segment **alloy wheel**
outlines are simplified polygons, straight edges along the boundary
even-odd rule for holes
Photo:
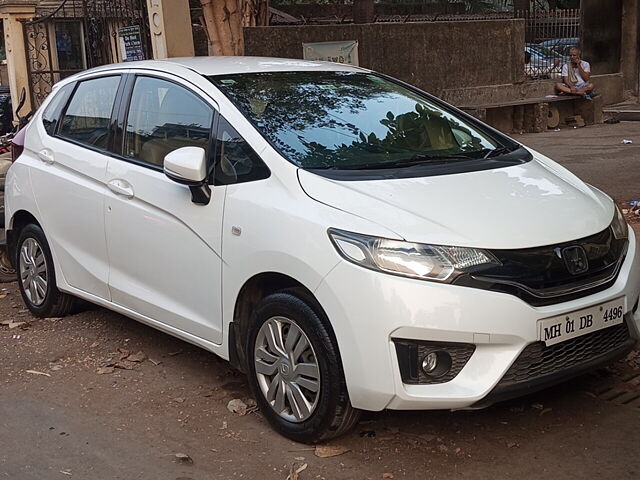
[[[20,282],[27,298],[35,306],[39,306],[43,304],[46,298],[48,282],[48,274],[46,261],[43,249],[36,239],[29,237],[22,244],[20,249],[19,262]]]
[[[284,419],[296,423],[302,422],[311,417],[318,403],[321,387],[319,366],[315,352],[306,334],[293,320],[281,316],[269,318],[261,327],[256,338],[254,354],[254,362],[257,380],[263,395],[273,410]]]

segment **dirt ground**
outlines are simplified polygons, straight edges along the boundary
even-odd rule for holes
[[[621,479],[640,478],[640,352],[636,351],[623,361],[543,392],[478,411],[384,412],[367,414],[351,433],[328,444],[339,455],[325,458],[317,456],[314,447],[292,442],[274,433],[257,410],[240,416],[227,410],[228,401],[238,398],[250,404],[246,380],[218,357],[117,314],[87,304],[73,316],[43,320],[33,319],[24,307],[15,282],[0,289],[0,321],[27,322],[13,328],[0,325],[0,479],[150,479],[154,480],[265,479],[432,479],[459,478],[482,479],[588,478]],[[640,161],[640,124],[622,124],[515,137],[560,161],[588,181],[612,193],[621,204],[637,198],[640,175],[633,163]],[[621,138],[636,138],[633,145],[619,145]]]

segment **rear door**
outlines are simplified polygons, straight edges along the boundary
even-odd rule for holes
[[[130,100],[121,106],[122,156],[110,160],[107,171],[106,234],[110,263],[109,286],[113,302],[142,315],[198,337],[217,343],[222,342],[221,301],[221,230],[226,186],[211,186],[212,196],[209,205],[198,205],[192,202],[189,188],[168,179],[163,172],[164,156],[175,149],[188,146],[203,147],[211,157],[213,141],[211,132],[216,115],[213,102],[195,87],[187,86],[171,76],[158,73],[152,75],[142,74],[132,77]]]
[[[104,197],[106,189],[106,168],[110,157],[112,134],[112,118],[122,75],[112,74],[104,76],[86,79],[62,88],[74,91],[58,92],[43,114],[43,122],[38,122],[35,134],[31,135],[27,144],[31,150],[30,154],[37,159],[32,166],[31,175],[34,192],[42,218],[44,231],[57,259],[64,279],[70,286],[104,299],[109,299],[108,280],[108,268],[104,222]],[[64,100],[65,105],[58,104]]]

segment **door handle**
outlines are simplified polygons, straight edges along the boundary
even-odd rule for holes
[[[44,149],[38,152],[38,158],[45,163],[50,165],[54,163],[54,159],[53,152],[48,149]]]
[[[108,188],[117,195],[123,196],[129,199],[134,198],[134,191],[133,187],[130,183],[125,180],[121,179],[113,179],[108,182]]]

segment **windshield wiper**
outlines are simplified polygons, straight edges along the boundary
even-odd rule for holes
[[[405,160],[401,160],[393,162],[386,162],[374,164],[362,165],[354,166],[354,168],[367,169],[405,168],[408,167],[427,164],[433,165],[437,165],[458,162],[464,160],[475,160],[476,158],[461,154],[437,155],[419,154]]]
[[[486,155],[482,158],[489,158],[509,153],[513,152],[512,151],[512,150],[504,146],[500,146],[496,148],[488,151]]]
[[[317,167],[318,169],[329,170],[365,170],[380,169],[403,168],[419,165],[427,164],[436,165],[458,162],[462,160],[476,160],[477,158],[468,156],[463,154],[433,155],[423,154],[418,154],[406,159],[393,162],[387,162],[367,163],[351,165],[336,165],[328,167]]]

